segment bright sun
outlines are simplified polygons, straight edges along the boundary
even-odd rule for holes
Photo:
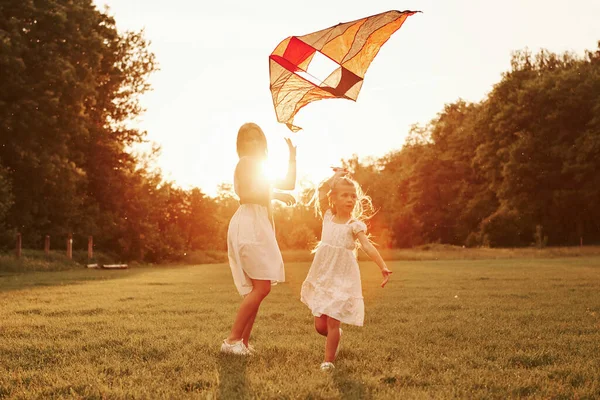
[[[280,163],[276,163],[274,160],[270,159],[262,163],[262,173],[264,177],[268,179],[271,183],[276,181],[277,179],[281,179],[285,177],[286,170],[281,167]]]
[[[327,164],[317,163],[313,160],[326,160],[331,158],[327,151],[321,148],[311,147],[310,155],[304,159],[301,153],[297,159],[297,173],[296,188],[293,192],[298,194],[307,187],[314,187],[317,183],[331,175],[331,169]],[[287,149],[283,143],[274,143],[269,149],[269,153],[267,159],[262,165],[262,175],[272,184],[278,180],[284,179],[286,175],[288,167],[288,160],[289,154]],[[294,141],[295,145],[302,141],[297,138]],[[299,143],[299,147],[305,144],[306,143]],[[308,147],[308,143],[304,147]],[[337,164],[333,161],[332,164]]]
[[[271,155],[270,153],[268,160],[262,164],[262,168],[263,174],[270,182],[274,182],[275,180],[284,178],[287,172],[287,168],[288,164],[287,155],[283,154],[284,155],[275,154]]]

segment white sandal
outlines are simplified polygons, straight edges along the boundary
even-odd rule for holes
[[[335,368],[334,364],[330,362],[323,362],[322,364],[321,362],[320,369],[323,371],[327,371],[331,370]]]

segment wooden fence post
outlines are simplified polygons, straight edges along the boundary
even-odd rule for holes
[[[49,254],[50,248],[50,236],[48,235],[45,236],[44,251],[46,256],[50,255]]]
[[[17,233],[16,248],[16,257],[19,258],[21,257],[22,253],[22,240],[21,233]]]
[[[72,259],[72,246],[73,242],[72,235],[71,233],[68,234],[67,245],[67,255],[68,259]]]
[[[88,239],[88,260],[91,260],[93,257],[93,236],[89,236]]]

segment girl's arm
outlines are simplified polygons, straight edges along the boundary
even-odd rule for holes
[[[385,262],[378,251],[368,239],[363,231],[357,232],[357,238],[359,239],[362,248],[365,252],[379,267],[384,278],[381,284],[382,289],[386,285],[389,280],[392,273],[387,267]]]
[[[324,181],[319,185],[318,190],[318,195],[319,209],[321,216],[324,216],[326,211],[329,207],[329,203],[327,195],[328,195],[330,188],[330,183],[331,179]]]
[[[278,180],[273,184],[274,188],[282,190],[294,190],[296,182],[296,147],[294,146],[289,138],[285,139],[289,149],[289,155],[288,170],[286,176],[283,180]]]

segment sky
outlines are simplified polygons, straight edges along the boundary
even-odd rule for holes
[[[208,195],[216,195],[219,183],[231,183],[237,159],[235,143],[238,128],[245,122],[255,122],[263,128],[269,144],[269,168],[273,176],[282,175],[287,167],[287,147],[283,138],[290,137],[297,146],[298,176],[301,180],[318,181],[330,175],[330,168],[355,154],[361,159],[379,157],[401,148],[412,124],[427,124],[448,104],[460,99],[480,102],[509,68],[511,52],[526,48],[536,53],[541,47],[556,52],[572,51],[583,56],[584,49],[595,50],[600,37],[600,0],[573,0],[568,3],[555,0],[507,0],[500,2],[473,0],[376,0],[311,0],[291,2],[232,0],[93,0],[101,11],[107,6],[120,31],[143,29],[161,69],[148,79],[154,89],[140,97],[146,112],[131,124],[147,132],[147,139],[161,146],[158,164],[165,178],[184,188],[199,187]],[[311,103],[297,114],[294,123],[304,129],[294,134],[277,121],[269,88],[269,56],[278,43],[291,35],[298,36],[392,9],[423,11],[410,17],[382,48],[367,72],[357,101],[331,99]]]

